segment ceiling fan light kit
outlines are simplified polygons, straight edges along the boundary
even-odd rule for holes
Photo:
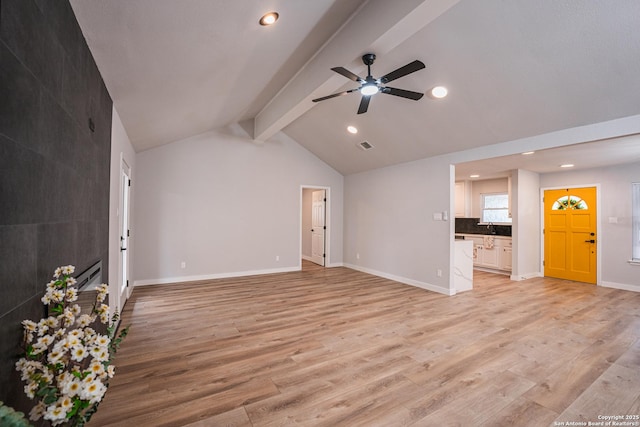
[[[376,84],[371,84],[367,84],[362,86],[360,90],[361,94],[366,96],[370,96],[376,94],[379,90]]]
[[[367,67],[367,77],[363,78],[342,67],[334,67],[332,70],[353,81],[360,83],[360,87],[336,93],[311,100],[314,102],[318,102],[358,91],[362,94],[361,100],[357,114],[362,114],[367,112],[371,96],[379,93],[383,93],[417,101],[423,97],[422,93],[389,87],[384,85],[389,82],[425,68],[425,64],[418,60],[416,60],[381,77],[376,80],[371,74],[371,66],[377,57],[373,53],[369,53],[362,56],[362,61]]]

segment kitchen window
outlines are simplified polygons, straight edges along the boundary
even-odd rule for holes
[[[632,183],[632,242],[632,263],[640,263],[640,183]]]
[[[495,193],[491,194],[482,194],[482,214],[481,223],[512,223],[512,219],[509,214],[509,199],[507,193]]]

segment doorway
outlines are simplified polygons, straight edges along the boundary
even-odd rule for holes
[[[544,241],[544,276],[595,284],[597,283],[597,191],[596,187],[585,187],[583,188],[569,188],[545,190],[543,199],[544,213],[544,227],[543,231]]]
[[[130,229],[130,202],[131,178],[130,180],[131,171],[129,166],[124,159],[121,159],[121,178],[120,183],[121,189],[120,193],[119,210],[120,250],[118,288],[118,312],[121,314],[129,294],[129,289]]]
[[[329,254],[329,188],[325,187],[303,186],[301,190],[301,260],[310,261],[320,266],[328,266]]]
[[[326,226],[325,220],[326,206],[326,201],[325,190],[316,190],[312,192],[312,226],[311,230],[312,236],[312,244],[311,261],[321,266],[325,266],[325,248]]]

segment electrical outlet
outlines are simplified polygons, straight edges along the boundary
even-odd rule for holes
[[[356,259],[360,259],[360,255],[358,252],[356,255]]]
[[[279,261],[280,259],[279,255],[278,254],[275,258],[276,261]]]
[[[437,277],[442,277],[442,271],[441,269],[437,269]]]
[[[183,261],[181,263],[181,269],[185,269],[186,267],[186,263],[187,262]]]

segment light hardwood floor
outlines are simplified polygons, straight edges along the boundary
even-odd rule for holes
[[[504,276],[475,271],[474,290],[449,297],[345,268],[319,268],[306,263],[300,272],[136,288],[123,313],[123,323],[133,325],[116,359],[116,375],[90,426],[283,426],[548,426],[567,421],[598,421],[598,415],[640,415],[640,294],[553,279],[533,279],[514,283]]]

